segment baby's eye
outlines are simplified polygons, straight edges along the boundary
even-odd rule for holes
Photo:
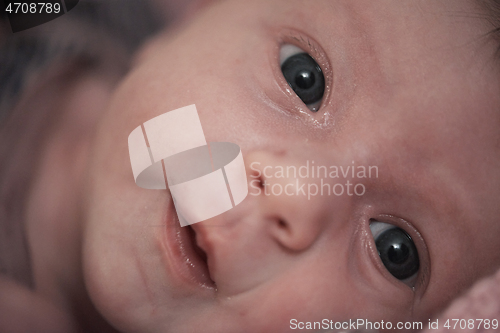
[[[404,230],[393,225],[381,222],[373,221],[369,225],[374,238],[377,250],[382,262],[386,268],[393,276],[411,286],[413,286],[413,281],[417,274],[420,266],[418,253],[415,245],[410,236]]]
[[[315,112],[319,110],[325,89],[325,80],[321,68],[311,56],[301,49],[291,44],[284,44],[280,51],[280,62],[282,72],[287,82],[297,95],[311,111]]]

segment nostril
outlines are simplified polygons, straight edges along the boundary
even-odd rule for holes
[[[270,226],[269,229],[271,236],[278,244],[288,252],[295,253],[303,251],[309,248],[315,241],[317,234],[311,227],[307,227],[302,223],[296,223],[293,218],[288,219],[274,215],[274,217],[269,217]]]
[[[248,177],[250,183],[256,184],[260,189],[264,188],[264,181],[265,181],[262,173],[259,169],[252,167],[251,166],[249,171],[247,167]]]
[[[264,187],[264,180],[262,176],[262,175],[257,174],[253,174],[252,173],[251,178],[254,178],[256,182],[258,187],[261,189],[265,188]]]

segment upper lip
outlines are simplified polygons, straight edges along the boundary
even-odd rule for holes
[[[209,273],[213,281],[213,276],[211,270],[211,263],[213,259],[213,255],[212,244],[208,239],[206,227],[199,223],[191,225],[191,227],[195,234],[195,239],[196,245],[199,249],[203,251],[205,255],[205,259]]]
[[[164,246],[168,260],[169,265],[183,280],[192,285],[196,285],[203,288],[215,289],[215,285],[210,276],[206,260],[204,253],[205,249],[199,247],[192,234],[193,230],[190,226],[185,227],[181,227],[172,201],[171,201],[168,209],[164,232]],[[199,237],[196,234],[196,239]]]
[[[209,249],[208,243],[206,239],[207,238],[205,228],[201,225],[198,223],[190,226],[194,231],[196,235],[196,245],[201,248],[201,249],[207,253]]]

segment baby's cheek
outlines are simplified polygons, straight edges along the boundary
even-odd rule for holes
[[[411,319],[411,303],[406,294],[400,295],[390,288],[384,288],[388,285],[383,284],[377,288],[377,292],[369,291],[359,287],[354,281],[359,277],[352,275],[347,268],[339,266],[333,271],[325,270],[325,263],[322,264],[318,261],[306,268],[288,271],[276,280],[271,280],[261,286],[259,295],[245,300],[248,306],[243,313],[242,319],[246,326],[251,328],[255,331],[283,332],[294,331],[290,328],[299,322],[320,322],[327,325],[335,325],[335,322],[354,321],[361,319],[373,321],[390,321],[395,323]],[[386,294],[381,294],[379,291],[385,290]],[[394,302],[387,302],[390,298]],[[322,278],[317,278],[320,273]]]

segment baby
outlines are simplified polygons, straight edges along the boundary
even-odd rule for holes
[[[500,69],[496,55],[499,43],[488,32],[492,30],[487,3],[470,0],[427,1],[229,0],[207,4],[184,22],[148,43],[136,57],[133,68],[115,91],[89,81],[68,104],[74,107],[92,102],[95,111],[87,117],[71,113],[53,127],[54,135],[47,145],[34,182],[27,210],[27,231],[32,251],[35,292],[68,316],[66,325],[83,321],[89,331],[238,333],[243,332],[286,332],[354,329],[343,324],[358,320],[377,324],[362,329],[423,329],[461,292],[500,267],[500,204],[500,145]],[[250,192],[243,202],[225,213],[185,228],[180,226],[169,191],[140,189],[133,181],[126,138],[135,127],[163,113],[195,103],[207,141],[226,141],[238,144],[242,149]],[[77,128],[83,123],[87,126],[79,141],[66,144],[75,131],[67,129],[68,123]],[[329,193],[304,194],[301,189],[328,189]],[[305,165],[315,176],[298,172]],[[367,174],[357,174],[364,165]]]

